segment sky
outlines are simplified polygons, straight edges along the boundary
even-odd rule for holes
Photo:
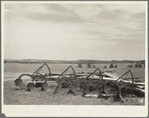
[[[4,59],[34,59],[57,60],[78,60],[82,59],[87,60],[145,60],[145,51],[146,23],[146,2],[134,2],[128,3],[122,2],[118,4],[114,2],[111,4],[107,2],[106,4],[98,2],[93,4],[89,3],[77,3],[73,2],[69,3],[48,3],[24,2],[16,3],[8,2],[4,4],[3,14],[4,28],[3,32],[4,34]]]

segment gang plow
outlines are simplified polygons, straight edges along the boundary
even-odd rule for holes
[[[70,93],[74,95],[79,95],[83,97],[87,97],[90,93],[91,94],[97,95],[97,97],[105,96],[109,98],[110,97],[114,98],[112,99],[114,100],[119,99],[123,101],[129,101],[129,99],[136,97],[144,97],[145,95],[145,84],[140,82],[138,78],[134,78],[132,73],[131,70],[129,70],[121,76],[120,77],[116,77],[106,72],[102,72],[99,68],[96,69],[91,73],[84,74],[76,73],[72,66],[70,66],[60,74],[52,74],[47,64],[45,63],[32,74],[23,74],[19,76],[19,78],[14,81],[16,86],[17,86],[21,89],[28,91],[33,91],[37,89],[35,88],[40,88],[37,90],[42,91],[46,91],[55,94],[59,93],[65,95],[69,94]],[[45,67],[47,68],[48,72],[44,74],[40,72],[44,66]],[[21,79],[24,77],[29,77],[30,81]]]

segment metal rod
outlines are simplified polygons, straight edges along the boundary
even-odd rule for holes
[[[102,73],[99,68],[96,69],[92,72],[94,73],[92,73],[85,78],[87,79],[92,75],[98,70],[99,70],[100,74],[99,73],[99,77],[101,74],[102,80],[103,83],[103,78]]]
[[[76,79],[76,74],[74,68],[71,66],[70,66],[72,69],[74,73]]]
[[[45,63],[35,71],[32,75],[33,75],[39,71],[45,64]]]
[[[128,70],[128,71],[118,78],[115,82],[116,82],[120,79],[131,70]]]
[[[134,80],[133,75],[131,70],[129,70],[131,74],[132,78],[132,84],[134,84]]]
[[[49,67],[45,62],[45,64],[47,67],[49,71],[51,77],[51,72]]]
[[[93,73],[92,73],[85,78],[87,78],[91,77],[90,76],[96,72],[97,69],[98,71],[98,68],[94,70]]]
[[[63,76],[63,72],[64,73],[72,66],[70,66],[57,77],[59,78],[62,74]]]

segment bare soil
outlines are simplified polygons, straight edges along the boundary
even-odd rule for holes
[[[16,86],[15,86],[13,81],[5,81],[4,84],[4,105],[142,105],[146,104],[143,102],[145,101],[144,98],[133,98],[128,101],[124,102],[123,102],[119,100],[115,101],[111,100],[111,98],[104,97],[94,98],[87,98],[79,96],[75,96],[72,94],[67,95],[59,93],[52,94],[52,93],[44,91],[40,91],[38,88],[33,91],[27,92],[29,91],[21,90]]]

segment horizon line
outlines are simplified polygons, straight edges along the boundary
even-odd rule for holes
[[[105,60],[107,59],[103,60],[91,59],[73,59],[75,60],[69,59],[71,60],[65,59],[54,59],[56,60],[52,59],[53,60],[45,59],[3,59],[6,60],[45,60],[49,61],[47,60],[52,61],[83,61],[81,60],[86,61],[140,61],[144,60],[145,62],[145,59],[135,59],[137,60],[133,59],[129,59],[119,60],[120,59],[116,60]]]

